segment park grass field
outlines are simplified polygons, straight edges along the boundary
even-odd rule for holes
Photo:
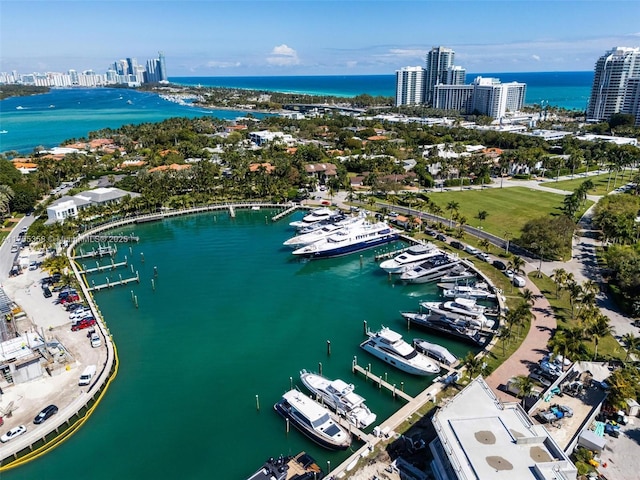
[[[577,189],[580,185],[588,179],[592,181],[594,185],[594,189],[590,190],[587,194],[594,195],[605,195],[612,191],[616,188],[629,182],[635,174],[631,169],[618,174],[617,181],[614,182],[615,178],[615,173],[610,174],[608,173],[586,177],[581,177],[577,175],[574,179],[558,181],[549,181],[541,182],[541,185],[548,187],[572,192]],[[609,177],[611,180],[609,183]]]
[[[520,235],[522,227],[530,220],[552,214],[561,214],[560,208],[563,203],[564,195],[551,193],[524,187],[511,187],[502,189],[496,188],[481,190],[448,191],[429,194],[430,200],[441,208],[443,217],[450,218],[451,212],[445,209],[449,202],[455,202],[459,205],[458,214],[466,218],[467,225],[481,227],[486,231],[500,237],[505,237],[505,232],[509,233],[511,238],[515,238]],[[477,217],[479,211],[486,211],[488,216],[481,222]]]

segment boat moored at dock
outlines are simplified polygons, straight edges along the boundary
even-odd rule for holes
[[[460,318],[454,314],[449,315],[444,315],[429,313],[403,312],[400,314],[412,324],[436,332],[464,340],[475,345],[483,346],[487,344],[490,337],[488,333],[482,332],[480,328],[475,327],[465,320]]]
[[[444,315],[449,315],[451,314],[459,316],[457,318],[464,320],[475,326],[483,328],[492,328],[495,321],[487,319],[484,313],[486,307],[476,304],[475,299],[455,298],[454,300],[441,302],[421,302],[420,306],[432,313]]]
[[[324,473],[313,458],[304,452],[302,452],[295,456],[280,456],[276,458],[270,458],[263,464],[261,468],[246,480],[320,480],[324,477]]]
[[[331,417],[330,411],[325,408],[306,395],[296,389],[292,389],[284,394],[280,400],[274,405],[274,409],[283,417],[291,422],[300,432],[319,445],[331,450],[346,450],[351,444],[351,434],[343,427],[334,421]]]
[[[293,251],[294,255],[310,258],[328,258],[340,256],[364,250],[392,242],[398,239],[400,232],[384,222],[370,223],[365,221],[350,228],[341,230],[336,233],[316,242]]]
[[[414,347],[419,351],[445,365],[450,366],[457,362],[459,359],[446,348],[437,344],[428,342],[424,339],[416,338],[413,341]]]
[[[298,229],[306,227],[315,224],[319,222],[333,219],[341,215],[341,212],[338,210],[333,210],[329,208],[325,207],[320,207],[312,210],[304,216],[302,220],[296,221],[291,222],[289,225]]]
[[[434,245],[429,243],[430,244],[415,244],[393,258],[382,262],[379,266],[388,273],[395,274],[400,274],[416,266],[425,261],[429,258],[442,252],[435,247]]]
[[[415,283],[415,284],[432,282],[440,279],[460,262],[460,259],[456,256],[444,253],[441,253],[430,258],[418,265],[408,270],[401,274],[400,280],[406,283]]]
[[[308,390],[338,414],[345,417],[351,423],[362,430],[372,424],[376,419],[376,414],[372,413],[369,408],[365,405],[365,399],[354,392],[355,388],[353,384],[348,384],[341,379],[330,380],[318,374],[302,370],[300,376],[302,382]]]
[[[429,375],[436,374],[440,371],[440,367],[433,361],[417,351],[413,346],[404,341],[401,335],[387,327],[383,327],[379,332],[366,332],[369,338],[360,344],[361,348],[380,359],[393,366],[407,373],[418,375]]]
[[[480,299],[495,299],[497,294],[493,294],[486,283],[479,283],[474,285],[469,285],[455,284],[447,285],[443,290],[443,296],[447,298],[457,298]]]
[[[352,228],[358,224],[363,223],[366,219],[359,217],[345,217],[345,218],[336,222],[329,222],[319,228],[314,229],[310,232],[297,235],[285,241],[282,245],[297,249],[312,244],[340,231],[344,229]]]

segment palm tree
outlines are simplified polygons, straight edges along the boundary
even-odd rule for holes
[[[628,333],[623,335],[621,339],[626,346],[626,354],[624,359],[624,363],[628,361],[629,357],[632,353],[636,353],[640,348],[640,337],[637,337],[631,333]]]
[[[480,222],[479,228],[482,228],[482,221],[484,221],[488,216],[489,215],[487,211],[483,210],[477,212],[476,218],[478,218]]]
[[[535,300],[535,295],[530,289],[526,288],[524,289],[523,289],[521,293],[523,298],[527,304],[532,305],[534,304]]]
[[[505,252],[508,253],[509,251],[509,241],[512,235],[512,233],[508,230],[503,233],[503,234],[505,241],[506,239]]]
[[[516,379],[515,386],[518,390],[518,392],[516,396],[522,400],[531,395],[533,392],[535,384],[531,378],[527,376],[518,376],[514,378]]]
[[[469,376],[470,380],[474,378],[483,371],[483,364],[482,359],[477,357],[473,352],[469,352],[462,360],[462,365],[466,370]]]
[[[512,336],[512,332],[511,328],[504,326],[502,327],[501,327],[498,333],[498,337],[502,340],[502,347],[503,357],[507,356],[506,355],[506,346],[507,344],[510,340]]]
[[[3,216],[7,214],[9,210],[10,203],[14,196],[13,190],[8,185],[0,185],[0,212]]]
[[[525,261],[519,256],[515,256],[510,260],[508,265],[509,267],[516,275],[519,274],[523,275],[524,274],[524,270],[523,268],[525,264]]]
[[[446,210],[450,212],[450,224],[449,228],[452,228],[452,225],[454,213],[457,213],[459,209],[459,203],[455,201],[449,201],[446,207]]]
[[[575,303],[582,297],[583,291],[581,285],[574,280],[569,280],[568,285],[567,283],[566,287],[569,293],[570,304],[571,308],[571,314],[573,320],[574,314]]]
[[[568,277],[568,272],[564,269],[560,268],[558,269],[554,269],[551,276],[556,286],[556,298],[558,298],[560,290],[564,288]]]
[[[484,238],[479,241],[479,245],[484,248],[487,252],[490,252],[491,245],[492,245],[490,241],[488,239]]]
[[[609,323],[609,319],[604,314],[600,314],[588,328],[586,332],[593,336],[594,344],[594,361],[597,357],[597,354],[599,339],[613,333],[614,329]]]

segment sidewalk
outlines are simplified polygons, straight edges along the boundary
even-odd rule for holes
[[[547,344],[556,329],[556,321],[549,303],[534,283],[527,276],[526,283],[526,288],[530,289],[535,295],[535,301],[531,309],[533,316],[530,329],[520,347],[503,363],[485,379],[498,398],[504,401],[509,401],[513,400],[506,391],[506,384],[510,378],[521,375],[528,376],[532,370],[532,366],[538,363],[547,352]],[[525,267],[526,274],[536,270],[528,263]]]

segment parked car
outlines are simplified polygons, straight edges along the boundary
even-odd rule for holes
[[[34,418],[33,423],[36,424],[41,424],[49,418],[58,412],[58,407],[52,404],[46,407]]]
[[[66,304],[65,308],[68,312],[72,312],[81,308],[85,308],[87,306],[81,303],[68,303],[70,304]]]
[[[455,241],[451,241],[450,244],[453,247],[462,250],[464,249],[464,244],[460,243],[462,242],[457,241],[453,240]]]
[[[35,261],[31,261],[29,265],[29,270],[36,270],[38,267],[38,263]]]
[[[90,340],[92,348],[96,348],[101,346],[101,340],[99,335],[95,332],[91,334]]]
[[[12,245],[11,249],[11,253],[17,253],[19,248],[18,245],[14,244],[15,245]]]
[[[476,254],[476,257],[486,262],[490,262],[490,258],[488,254],[484,252],[480,252]]]
[[[505,263],[499,260],[494,260],[492,263],[492,265],[500,271],[504,271],[507,270],[507,267]]]
[[[49,298],[52,297],[52,293],[48,287],[44,287],[43,290],[43,294],[45,298]]]
[[[513,285],[520,288],[525,287],[526,283],[526,281],[524,277],[516,275],[514,275],[512,279],[511,278]]]
[[[529,379],[530,378],[535,381],[541,385],[545,387],[547,387],[551,386],[552,382],[548,379],[540,374],[536,372],[534,372],[529,375]]]
[[[3,443],[7,442],[12,439],[23,434],[27,431],[26,427],[24,425],[20,425],[18,426],[13,428],[8,431],[3,435],[0,438],[0,442],[4,442]]]
[[[77,331],[83,329],[88,328],[96,324],[96,322],[95,318],[91,317],[87,318],[84,318],[78,321],[72,325],[71,330],[73,331]]]
[[[437,232],[433,230],[429,229],[425,229],[425,234],[435,237],[437,236]]]
[[[441,233],[440,233],[435,236],[436,240],[437,240],[441,241],[446,242],[446,239],[447,240],[445,235]]]
[[[477,256],[482,252],[480,250],[470,245],[466,245],[464,248],[465,251],[475,256]]]
[[[88,308],[84,308],[82,309],[78,309],[74,311],[69,315],[69,319],[72,320],[76,320],[91,316],[92,316],[92,311]]]
[[[510,280],[514,280],[513,279],[515,275],[515,272],[513,271],[514,270],[508,269],[503,272],[505,276],[507,276]]]
[[[58,303],[62,304],[66,304],[75,302],[79,301],[79,296],[76,294],[72,295],[70,295],[64,298],[60,299],[58,299]]]

